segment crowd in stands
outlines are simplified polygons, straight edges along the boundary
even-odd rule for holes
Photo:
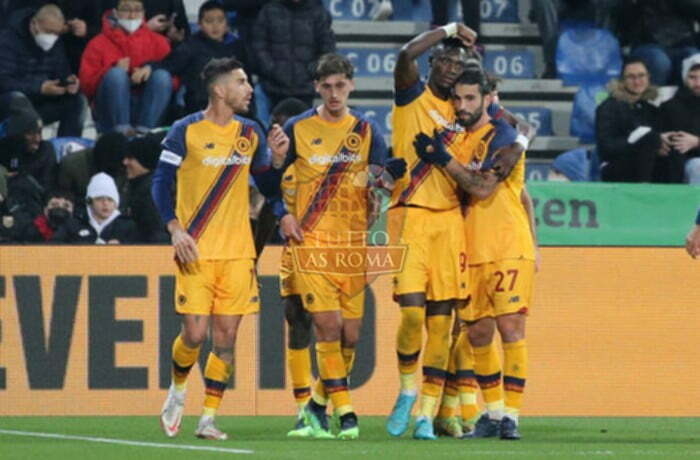
[[[157,162],[162,127],[185,114],[206,108],[208,96],[199,74],[210,58],[237,56],[258,86],[249,116],[267,128],[266,110],[256,110],[256,104],[271,108],[275,117],[291,107],[294,113],[311,106],[315,94],[310,69],[322,54],[336,50],[331,16],[321,0],[207,0],[200,5],[196,23],[189,23],[183,0],[0,0],[0,147],[0,242],[167,243],[168,237],[149,197],[151,174]],[[696,0],[592,0],[531,0],[531,19],[539,25],[545,59],[544,78],[557,77],[556,49],[558,37],[567,23],[586,22],[613,32],[627,57],[618,79],[609,83],[607,99],[596,109],[595,149],[584,148],[555,160],[553,179],[596,180],[638,182],[700,183],[700,58],[698,24],[700,5]],[[69,153],[56,149],[55,139],[42,139],[42,127],[57,122],[57,137],[80,139],[89,118],[94,120],[98,140]],[[464,22],[475,31],[480,31],[479,0],[460,0]],[[448,4],[457,0],[430,0],[433,27],[448,23]],[[375,1],[371,17],[377,21],[391,18],[392,0]],[[659,105],[658,86],[676,85],[676,94]],[[261,201],[253,217],[270,218]]]

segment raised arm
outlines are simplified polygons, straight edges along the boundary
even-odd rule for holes
[[[396,66],[394,72],[394,84],[396,89],[404,89],[409,87],[417,81],[420,76],[416,59],[428,50],[439,43],[444,39],[450,37],[454,37],[458,38],[464,42],[466,46],[472,46],[476,40],[477,33],[463,24],[452,23],[445,26],[424,32],[415,37],[407,43],[402,46],[398,54]]]
[[[538,242],[536,230],[536,225],[534,209],[534,204],[530,195],[525,186],[522,188],[521,195],[521,202],[527,214],[535,252],[535,272],[539,271],[541,261]]]

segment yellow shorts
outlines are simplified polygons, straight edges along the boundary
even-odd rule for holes
[[[179,265],[176,275],[175,296],[176,311],[181,314],[212,315],[242,315],[259,312],[260,303],[253,259],[226,259],[222,260],[202,260],[183,266]]]
[[[425,293],[428,301],[440,301],[454,299],[464,299],[468,296],[467,286],[468,278],[465,235],[462,213],[459,208],[445,211],[434,211],[418,207],[394,207],[388,211],[388,231],[391,244],[407,245],[407,251],[402,271],[394,276],[394,296],[410,293]]]
[[[534,261],[525,259],[507,259],[500,261],[469,266],[470,301],[466,307],[459,310],[459,318],[470,322],[487,317],[494,317],[514,313],[522,313],[527,314],[531,307],[531,303],[535,272]]]
[[[298,289],[305,309],[311,313],[316,313],[330,311],[340,311],[343,319],[359,319],[363,317],[366,279],[362,276],[333,276],[324,274],[299,273],[294,274]]]
[[[300,295],[296,285],[294,273],[294,266],[292,256],[292,251],[290,247],[284,245],[282,252],[280,263],[279,277],[280,293],[281,298],[293,295]]]

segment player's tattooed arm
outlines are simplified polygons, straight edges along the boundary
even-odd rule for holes
[[[468,169],[453,158],[445,165],[444,169],[458,184],[463,190],[475,198],[482,199],[488,198],[495,190],[500,182],[499,176],[493,170],[481,171],[474,171]]]
[[[524,151],[523,147],[517,142],[508,146],[500,148],[499,150],[494,153],[493,164],[492,168],[499,179],[501,181],[505,180],[510,174],[517,163],[520,159]]]

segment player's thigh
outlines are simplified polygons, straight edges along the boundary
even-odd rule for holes
[[[295,283],[294,269],[291,249],[286,246],[283,249],[280,262],[279,278],[280,292],[280,296],[284,298],[289,296],[298,295],[299,293]]]
[[[338,312],[340,315],[341,307],[341,303],[340,298],[341,294],[340,287],[335,284],[330,278],[325,275],[316,273],[306,273],[300,272],[295,274],[296,285],[304,307],[308,312],[312,314],[324,312]]]
[[[468,274],[468,298],[469,300],[463,308],[458,309],[458,315],[461,320],[471,323],[483,318],[494,317],[495,315],[491,293],[490,275],[493,270],[492,264],[486,264],[470,265],[467,270]]]
[[[390,243],[394,245],[399,245],[405,247],[405,253],[401,270],[393,276],[394,297],[410,293],[425,293],[428,286],[429,260],[429,236],[426,229],[431,212],[425,209],[409,207],[397,207],[389,210],[389,216],[387,225]]]
[[[253,259],[228,259],[217,261],[214,307],[213,313],[219,315],[242,315],[255,313],[259,311],[259,294]]]
[[[215,296],[214,285],[216,280],[215,267],[214,261],[206,260],[201,260],[188,264],[178,264],[175,279],[175,308],[177,313],[187,315],[210,315],[213,309]]]
[[[495,316],[509,315],[514,313],[527,314],[531,307],[532,294],[535,271],[534,265],[534,261],[522,259],[508,259],[497,262],[494,266],[491,281],[491,285],[494,307]]]
[[[468,294],[468,277],[466,249],[466,242],[462,216],[460,210],[456,209],[434,213],[432,217],[432,221],[429,246],[427,251],[428,257],[429,277],[427,295],[427,301],[441,301],[451,299],[465,299]]]

